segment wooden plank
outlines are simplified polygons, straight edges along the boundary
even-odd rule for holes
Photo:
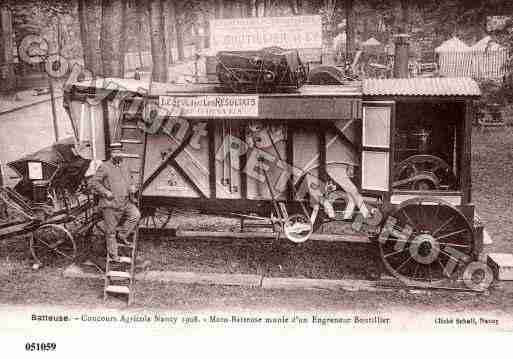
[[[106,293],[107,292],[125,294],[129,294],[130,292],[130,291],[129,287],[126,286],[110,285],[105,288]]]
[[[158,166],[151,174],[149,174],[147,178],[143,181],[142,190],[145,190],[157,177],[172,161],[176,155],[182,151],[189,143],[192,137],[193,133],[191,130],[190,132],[176,148],[171,152],[167,156]],[[146,177],[146,174],[143,175]],[[148,135],[146,132],[146,136]]]
[[[135,274],[135,280],[140,281],[149,281],[166,282],[188,284],[221,285],[230,285],[254,287],[260,287],[262,280],[262,276],[250,274],[236,274],[214,273],[188,272],[160,271],[154,271],[150,270]],[[79,266],[75,264],[72,264],[64,270],[63,276],[68,278],[91,279],[97,279],[102,280],[104,275],[96,271],[95,272],[85,271]]]
[[[215,154],[216,156],[215,145],[215,125],[212,121],[207,124],[208,138],[208,147],[209,159],[208,157],[209,165],[209,176],[210,198],[215,199],[217,195],[216,192],[216,161]]]
[[[110,149],[111,141],[115,142],[119,140],[116,136],[116,134],[115,133],[114,138],[111,138],[110,123],[107,99],[104,99],[101,104],[103,113],[103,126],[104,138],[106,149],[106,157],[108,160],[111,156],[111,147]],[[114,132],[118,132],[120,131],[116,131]]]
[[[471,156],[472,158],[471,149],[472,128],[473,114],[473,105],[472,101],[466,101],[464,105],[464,117],[462,123],[461,135],[459,139],[462,145],[461,152],[461,164],[459,167],[459,171],[461,178],[461,189],[463,192],[463,204],[469,203],[471,200]]]
[[[294,162],[294,143],[293,139],[294,133],[294,127],[287,123],[286,146],[286,163],[288,164],[289,168],[293,168]],[[295,200],[294,178],[294,174],[292,172],[288,174],[287,189],[288,197],[287,195],[289,201]]]
[[[396,291],[400,288],[405,288],[402,284],[395,279],[388,280],[388,287],[382,285],[382,281],[374,281],[359,279],[316,279],[306,278],[264,277],[260,275],[248,274],[235,274],[215,273],[160,271],[150,271],[135,274],[135,279],[139,281],[150,281],[168,283],[239,286],[267,289],[304,290],[333,290],[356,291]],[[70,278],[103,279],[103,275],[99,273],[94,273],[86,272],[76,265],[72,263],[64,272],[64,276]]]
[[[376,281],[365,280],[345,279],[338,280],[330,279],[291,278],[281,277],[269,278],[265,277],[262,282],[262,288],[266,289],[311,290],[326,290],[365,291],[387,291],[396,290],[395,288],[391,289],[378,287]]]
[[[182,159],[179,164],[177,161],[179,155],[169,161],[171,165],[178,173],[192,188],[200,197],[205,198],[209,198],[207,183],[208,183],[206,175],[201,173],[194,173],[192,168],[185,159]]]
[[[218,231],[205,231],[183,230],[178,229],[176,232],[176,237],[181,238],[201,239],[218,240],[249,239],[249,240],[258,239],[276,239],[276,233],[264,232],[240,232]],[[357,235],[345,235],[327,234],[313,233],[309,240],[316,241],[336,242],[357,243],[371,243],[368,237]]]
[[[8,238],[12,238],[13,236],[25,234],[30,232],[31,231],[25,228],[26,226],[27,228],[27,223],[21,223],[23,224],[18,224],[0,229],[0,240],[2,240]]]
[[[324,183],[326,183],[328,179],[327,173],[326,162],[326,127],[319,123],[319,128],[317,132],[318,136],[319,166],[319,174],[320,180]]]
[[[247,174],[245,169],[247,162],[247,151],[243,151],[243,152],[239,159],[240,169],[240,184],[241,198],[243,199],[247,199]],[[245,131],[241,131],[240,136],[240,137],[242,143],[246,143],[246,135]]]
[[[250,274],[236,274],[214,273],[186,272],[158,271],[148,271],[135,276],[137,280],[179,283],[186,284],[225,285],[234,286],[260,287],[262,276]]]
[[[509,253],[489,253],[487,257],[487,264],[493,271],[496,279],[500,281],[513,281],[513,254]]]
[[[259,99],[259,117],[265,119],[277,119],[281,120],[294,119],[317,120],[327,120],[348,119],[361,118],[361,113],[354,113],[354,102],[360,102],[359,98],[322,97],[289,97],[285,102],[283,98],[277,97],[264,97]]]

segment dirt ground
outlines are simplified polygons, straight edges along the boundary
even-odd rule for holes
[[[458,312],[475,311],[510,313],[513,308],[513,286],[507,283],[498,283],[486,294],[437,291],[410,291],[401,289],[393,292],[352,292],[340,290],[267,290],[255,288],[208,285],[187,285],[150,282],[137,282],[134,308],[168,308],[176,310],[223,309],[243,310],[276,308],[286,310],[383,310],[404,309],[423,312],[440,311]],[[308,242],[300,246],[285,243],[276,247],[267,242],[239,242],[233,243],[194,241],[172,238],[147,238],[141,242],[141,257],[152,261],[152,269],[160,270],[263,274],[268,276],[341,279],[346,278],[365,279],[367,269],[377,264],[375,256],[366,244],[341,244]],[[36,304],[63,305],[82,308],[103,307],[103,281],[91,279],[74,279],[62,277],[63,267],[47,266],[36,271],[32,270],[27,240],[23,238],[13,238],[0,243],[0,303],[32,305]],[[473,198],[480,216],[495,242],[485,248],[487,252],[512,252],[513,214],[513,194],[509,187],[513,173],[513,128],[481,132],[475,131],[473,135]],[[203,222],[201,217],[193,217],[195,226],[208,226],[208,222]]]

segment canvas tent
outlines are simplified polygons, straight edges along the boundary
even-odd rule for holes
[[[473,77],[485,79],[494,79],[503,77],[507,71],[508,55],[508,50],[496,42],[489,36],[485,36],[471,47],[472,57],[472,69]]]
[[[463,42],[463,41],[456,37],[452,37],[451,39],[447,40],[440,45],[435,50],[436,53],[449,52],[456,52],[467,51],[471,48]]]
[[[384,47],[382,43],[377,40],[373,37],[372,37],[367,40],[361,44],[362,48],[363,48],[364,52],[378,54],[376,53],[381,53],[384,51]]]
[[[471,48],[472,51],[492,51],[501,50],[505,48],[493,40],[490,36],[486,36],[474,44]]]
[[[381,42],[380,42],[373,37],[370,38],[364,42],[362,44],[363,47],[372,46],[380,46],[382,45]]]
[[[471,47],[467,46],[464,42],[455,37],[447,40],[434,50],[438,56],[438,65],[440,75],[448,77],[471,77],[475,79],[494,79],[501,78],[507,70],[506,66],[508,58],[508,53],[507,49],[493,41],[490,36],[486,36]]]

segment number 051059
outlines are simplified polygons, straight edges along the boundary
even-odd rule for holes
[[[56,350],[56,343],[37,343],[31,342],[33,343],[26,343],[25,346],[26,351],[52,351]]]

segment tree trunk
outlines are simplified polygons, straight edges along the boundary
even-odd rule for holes
[[[245,4],[244,4],[239,1],[235,1],[233,4],[234,14],[233,18],[241,18],[245,17],[246,10],[245,8]]]
[[[198,21],[197,28],[199,33],[199,29],[203,30],[199,34],[198,32],[199,38],[199,46],[202,50],[209,47],[209,26],[208,13],[205,11],[200,11],[199,15],[198,16]]]
[[[176,9],[174,0],[168,0],[167,3],[167,22],[166,20],[168,39],[167,44],[169,56],[168,54],[168,63],[173,65],[174,61],[173,49],[175,45],[176,32],[175,28],[176,18]]]
[[[300,9],[299,11],[300,5],[298,0],[289,0],[289,4],[291,11],[293,15],[299,15],[300,13]]]
[[[345,0],[346,27],[346,58],[350,59],[354,56],[355,48],[355,35],[356,19],[354,9],[354,0]]]
[[[264,14],[264,9],[263,9],[265,2],[265,0],[255,0],[255,16],[258,17],[262,17]]]
[[[84,1],[87,5],[86,10],[86,18],[87,28],[88,44],[90,52],[89,54],[90,62],[90,66],[87,70],[91,71],[96,76],[101,76],[103,72],[101,49],[100,43],[102,10],[101,4],[101,0]]]
[[[10,10],[3,5],[0,9],[0,81],[2,81],[1,91],[6,93],[13,92],[16,88],[16,79],[14,71],[13,50],[14,49],[13,38],[12,15]]]
[[[402,0],[400,1],[401,7],[401,22],[399,28],[399,32],[402,33],[408,33],[409,31],[409,9],[410,1],[408,0]]]
[[[205,15],[204,20],[204,44],[205,48],[210,48],[210,22],[212,19],[212,12],[209,12],[209,13]]]
[[[313,5],[312,0],[302,0],[302,7],[301,5],[302,10],[302,14],[308,15],[306,14],[312,14],[313,12]]]
[[[253,4],[253,0],[245,0],[245,4],[244,2],[245,7],[244,12],[244,17],[252,17],[253,15],[253,8],[254,8]]]
[[[225,15],[224,2],[223,0],[216,0],[215,13],[215,18],[218,19],[224,18]]]
[[[101,51],[103,67],[103,76],[108,77],[113,77],[124,78],[124,60],[125,55],[124,42],[126,42],[125,26],[126,6],[125,0],[102,0],[102,7],[103,13],[102,20],[101,43]]]
[[[181,23],[177,21],[176,28],[176,35],[177,53],[177,57],[179,61],[184,61],[185,57],[184,49],[183,32],[183,28]]]
[[[165,30],[164,27],[164,17],[163,0],[152,0],[148,2],[149,9],[150,37],[152,60],[152,80],[159,82],[167,82],[168,78],[168,70],[166,60],[166,45],[164,35]]]
[[[146,9],[145,5],[144,0],[136,0],[136,15],[137,37],[137,48],[139,59],[140,68],[144,67],[143,58],[142,54],[145,48],[144,44],[145,44],[144,21]]]
[[[271,0],[263,0],[264,6],[264,8],[263,13],[264,17],[271,16],[271,9],[272,3],[271,5]]]
[[[178,61],[184,61],[185,57],[184,53],[183,26],[182,19],[180,18],[181,12],[181,3],[177,1],[175,5],[175,9],[176,13],[175,12],[176,21],[175,23],[176,39],[177,55]]]
[[[121,27],[121,42],[120,47],[121,51],[120,56],[120,60],[122,71],[123,76],[124,76],[125,66],[125,59],[127,51],[128,46],[127,41],[128,43],[128,30],[127,23],[128,1],[130,0],[122,0],[122,4],[123,4],[122,8],[121,19],[122,26]]]
[[[84,68],[88,69],[92,68],[92,63],[91,54],[92,50],[89,44],[87,25],[86,8],[87,7],[86,0],[78,0],[78,12],[80,31],[80,35],[84,64]]]

